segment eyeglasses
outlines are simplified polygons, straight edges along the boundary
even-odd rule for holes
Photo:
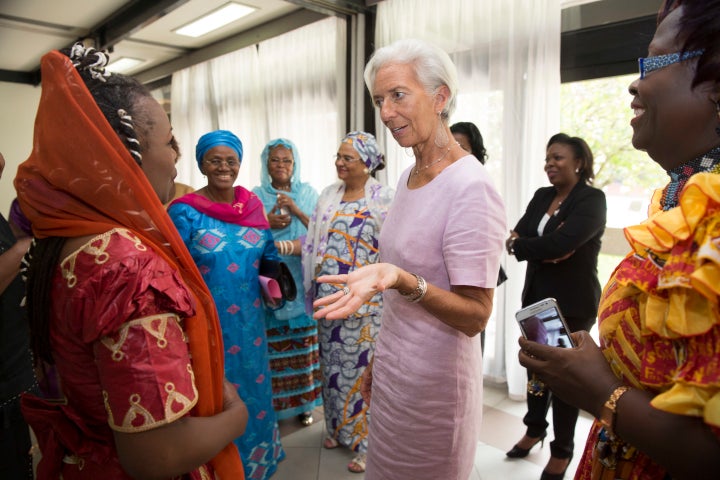
[[[268,162],[275,165],[282,164],[288,166],[286,165],[291,165],[293,162],[293,160],[289,158],[285,158],[283,159],[271,157]]]
[[[210,165],[215,168],[219,168],[223,164],[230,168],[234,168],[238,166],[240,162],[234,159],[220,159],[215,158],[211,159],[207,159],[203,160],[206,164]]]
[[[333,156],[333,160],[336,162],[340,160],[344,163],[346,164],[350,164],[356,162],[360,160],[360,158],[350,157],[352,156],[346,155],[341,155],[337,154]]]
[[[704,49],[701,49],[682,53],[678,52],[669,54],[642,58],[644,57],[638,58],[640,79],[644,79],[647,73],[666,67],[670,65],[697,57],[704,53]]]

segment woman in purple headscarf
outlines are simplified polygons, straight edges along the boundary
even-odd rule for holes
[[[208,178],[208,184],[197,191],[183,196],[171,203],[168,211],[212,294],[219,314],[224,344],[226,378],[237,387],[238,393],[248,407],[249,419],[245,433],[235,440],[245,468],[245,479],[268,479],[275,473],[278,462],[286,456],[281,445],[276,415],[273,408],[271,377],[264,319],[265,313],[260,291],[259,266],[262,260],[276,261],[280,260],[261,201],[255,194],[240,186],[234,186],[242,162],[243,147],[239,138],[229,131],[218,130],[202,135],[196,147],[196,159],[201,172]]]
[[[316,276],[348,273],[362,266],[378,261],[378,236],[394,194],[393,190],[380,184],[372,175],[385,167],[384,156],[380,152],[374,136],[369,133],[354,131],[344,137],[334,158],[339,181],[323,190],[309,222],[306,240],[302,248],[303,275],[306,298],[309,304],[316,298],[327,296],[338,289],[332,284],[315,284]],[[324,442],[324,448],[334,448],[341,444],[359,454],[348,464],[349,471],[359,473],[364,471],[368,429],[368,406],[360,395],[361,376],[374,351],[375,339],[380,327],[382,300],[377,294],[354,314],[341,321],[320,320],[318,324],[321,366],[323,381],[323,399],[327,436]]]

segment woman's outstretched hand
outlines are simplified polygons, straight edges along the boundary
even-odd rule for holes
[[[324,318],[331,320],[342,319],[357,311],[360,307],[377,293],[394,287],[398,282],[400,269],[394,265],[387,263],[378,263],[365,266],[348,274],[340,275],[327,275],[318,277],[317,282],[337,284],[341,289],[337,292],[317,300],[312,304],[316,308],[321,307],[313,315],[314,319]]]
[[[519,358],[520,364],[535,373],[561,400],[597,416],[603,404],[615,387],[620,384],[620,380],[613,373],[601,351],[588,332],[580,331],[570,334],[576,346],[572,348],[561,348],[540,344],[521,337],[519,341],[520,347]]]

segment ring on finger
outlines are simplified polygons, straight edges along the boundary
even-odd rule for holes
[[[342,292],[343,290],[343,295],[347,295],[351,292],[350,291],[349,287],[345,286],[344,288],[343,286]]]

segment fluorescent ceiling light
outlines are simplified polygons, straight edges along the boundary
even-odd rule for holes
[[[248,15],[254,12],[256,8],[243,5],[234,2],[230,2],[219,9],[177,29],[173,32],[182,35],[192,37],[199,37],[224,26],[238,19]]]
[[[600,0],[561,0],[561,8],[564,9],[566,8],[578,6],[589,3],[593,3]]]
[[[123,73],[128,71],[144,63],[146,61],[140,59],[128,57],[120,57],[107,65],[106,70],[117,73]]]

